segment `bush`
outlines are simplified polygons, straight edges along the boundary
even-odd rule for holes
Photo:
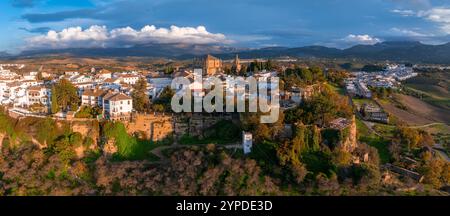
[[[75,114],[75,118],[98,118],[96,117],[103,113],[102,112],[101,108],[97,107],[95,107],[85,106],[81,108],[80,111]]]
[[[157,144],[147,141],[138,139],[137,137],[131,136],[127,133],[126,129],[123,123],[119,122],[106,122],[103,128],[103,133],[107,139],[114,139],[118,150],[116,154],[112,156],[116,160],[142,160],[146,159],[150,160],[154,160],[153,156],[150,152],[152,148],[157,147]]]
[[[241,132],[240,128],[230,121],[224,120],[218,122],[210,128],[206,130],[204,138],[195,137],[184,134],[180,139],[180,143],[189,145],[190,144],[208,144],[212,143],[217,144],[227,144],[237,142],[240,138],[240,132]]]

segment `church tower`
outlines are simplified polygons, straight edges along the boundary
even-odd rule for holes
[[[241,70],[241,65],[240,60],[238,55],[236,54],[234,62],[234,65],[233,65],[236,70],[236,73],[239,73]]]

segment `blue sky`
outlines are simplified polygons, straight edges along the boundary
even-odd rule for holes
[[[220,44],[229,46],[246,47],[324,45],[332,47],[344,48],[357,44],[371,44],[388,40],[416,40],[430,44],[442,44],[450,41],[450,2],[445,0],[320,0],[313,1],[293,0],[129,0],[6,0],[0,2],[0,24],[3,28],[0,38],[0,49],[13,53],[28,49],[83,47],[116,47],[137,45],[143,43],[183,43]]]

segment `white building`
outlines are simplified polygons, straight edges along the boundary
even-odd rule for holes
[[[162,77],[164,78],[150,78],[148,79],[149,85],[149,90],[150,88],[149,95],[153,98],[157,98],[163,90],[165,88],[169,86],[170,87],[172,82],[172,78],[166,78]]]
[[[84,90],[81,96],[81,101],[82,105],[89,106],[96,106],[103,107],[103,97],[108,94],[108,92],[104,90],[96,89],[87,89],[85,90]]]
[[[77,84],[84,83],[92,82],[93,80],[91,76],[85,75],[78,75],[71,77],[70,80],[73,84]]]
[[[49,106],[51,101],[50,102],[51,94],[51,90],[43,86],[32,86],[34,87],[30,87],[26,90],[28,99],[28,106],[35,104],[38,104],[43,105],[48,107]]]
[[[102,81],[103,81],[107,79],[111,79],[112,77],[112,73],[108,71],[104,70],[101,71],[101,72],[96,75],[96,79]]]
[[[251,153],[252,145],[252,134],[247,132],[243,132],[243,140],[242,142],[244,154],[248,154]]]
[[[6,104],[11,104],[16,107],[24,107],[29,105],[29,103],[27,95],[26,87],[21,84],[21,83],[16,82],[14,83],[8,83],[9,90],[8,88],[4,95],[5,100],[4,100]]]
[[[118,76],[120,78],[121,82],[131,85],[137,84],[135,83],[139,80],[140,76],[135,74],[122,74]]]
[[[20,81],[24,86],[29,87],[33,86],[37,86],[43,83],[36,80],[22,80]]]
[[[83,92],[86,89],[91,89],[95,87],[95,83],[93,82],[86,82],[82,83],[78,83],[73,85],[78,89],[79,93]]]
[[[132,98],[122,93],[114,93],[110,92],[103,97],[103,108],[105,116],[106,117],[113,120],[125,119],[129,117],[133,109]]]
[[[371,92],[368,88],[364,82],[360,81],[356,83],[356,84],[358,88],[358,94],[363,97],[367,98],[371,98],[372,96]]]
[[[75,71],[67,71],[69,72],[65,72],[65,75],[70,77],[71,76],[78,76],[79,74],[79,72]]]
[[[36,80],[38,72],[31,72],[24,74],[23,77],[24,80]]]

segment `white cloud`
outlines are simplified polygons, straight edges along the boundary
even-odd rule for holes
[[[421,11],[417,12],[417,16],[438,24],[441,31],[445,33],[446,34],[450,34],[450,8],[441,7],[437,7],[429,10]]]
[[[403,10],[395,9],[390,11],[393,13],[400,14],[402,16],[408,17],[409,16],[415,16],[416,14],[417,13],[411,10]]]
[[[226,38],[224,34],[216,34],[208,32],[204,26],[192,27],[182,27],[172,26],[169,28],[158,28],[152,25],[146,26],[139,30],[136,30],[130,27],[120,28],[113,29],[109,31],[106,26],[101,26],[95,25],[85,29],[78,27],[72,27],[64,29],[60,32],[50,31],[45,35],[36,36],[27,39],[26,49],[38,49],[47,48],[45,49],[76,48],[107,47],[124,47],[148,43],[157,43],[161,44],[174,43],[197,44],[227,44],[233,42]]]
[[[372,45],[381,42],[382,42],[382,40],[378,38],[365,34],[366,35],[357,35],[351,34],[349,35],[342,39],[340,39],[348,44],[355,44]]]
[[[390,29],[391,32],[397,35],[403,36],[414,37],[431,37],[434,35],[432,34],[427,34],[419,32],[414,30],[398,28],[395,27]]]
[[[412,7],[418,9],[430,8],[432,5],[430,1],[428,0],[389,0],[403,6],[410,7]]]
[[[449,35],[450,33],[450,8],[446,7],[435,7],[430,9],[417,11],[407,10],[401,10],[395,9],[390,12],[398,14],[402,16],[412,16],[424,19],[437,24],[441,32],[441,34]],[[417,36],[422,36],[424,35],[414,35],[414,32],[409,32],[403,31],[406,35]],[[426,35],[424,36],[429,36],[430,35]]]
[[[442,23],[450,23],[450,8],[438,7],[439,8],[434,8],[429,10],[423,11],[419,11],[418,14],[419,17],[423,17],[430,21]]]

